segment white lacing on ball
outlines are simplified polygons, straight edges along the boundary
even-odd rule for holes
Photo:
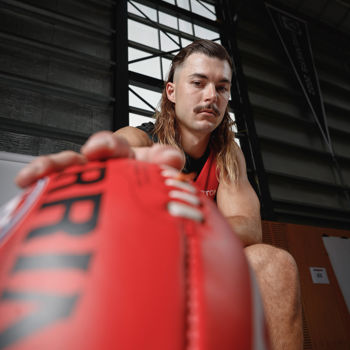
[[[187,324],[186,337],[187,339],[186,350],[199,350],[201,342],[200,309],[199,300],[201,275],[199,273],[200,250],[197,235],[186,235],[187,266],[186,271],[186,287],[187,285],[186,299],[187,313],[186,318]],[[170,190],[168,195],[170,200],[168,204],[168,210],[171,215],[188,219],[199,222],[204,222],[204,214],[200,208],[201,204],[197,189],[189,183],[178,179],[179,172],[173,169],[164,169],[161,174],[166,178],[165,183],[167,186],[175,188]]]
[[[192,194],[182,191],[177,190],[173,190],[169,192],[169,197],[173,199],[178,199],[196,206],[198,206],[200,205],[200,201],[198,197]]]
[[[202,211],[199,208],[200,204],[200,200],[196,194],[198,192],[194,186],[187,182],[182,181],[172,177],[170,177],[176,175],[179,173],[167,169],[162,172],[162,176],[166,177],[165,184],[170,187],[174,187],[177,189],[169,191],[169,196],[172,200],[168,204],[168,210],[170,214],[177,217],[181,217],[191,219],[201,223],[204,219]]]
[[[203,221],[203,215],[201,211],[192,207],[179,202],[172,201],[168,203],[168,210],[170,214],[174,216],[186,218],[194,220],[199,222]]]
[[[186,182],[174,179],[175,178],[168,178],[165,180],[165,184],[168,186],[175,187],[181,190],[183,190],[191,193],[195,193],[198,191],[192,185]]]

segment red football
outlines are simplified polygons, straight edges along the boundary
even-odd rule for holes
[[[91,162],[84,166],[75,166],[40,181],[29,191],[3,209],[0,228],[0,349],[91,350],[101,349],[140,350],[200,350],[265,349],[265,327],[261,303],[240,243],[218,211],[214,202],[199,193],[192,184],[179,180],[174,170],[128,159],[117,159],[104,162]]]

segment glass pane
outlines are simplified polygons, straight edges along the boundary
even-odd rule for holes
[[[229,113],[229,114],[232,120],[235,121],[235,117],[234,113],[230,112]],[[232,128],[232,129],[236,134],[237,132],[237,126],[235,123]],[[237,138],[235,138],[236,143],[240,146],[240,140]]]
[[[175,44],[179,42],[179,37],[168,33],[167,34],[166,36],[164,32],[160,32],[161,44],[161,50],[164,51],[170,51],[175,50],[180,48],[179,45]],[[170,37],[174,40],[172,40],[168,37]]]
[[[164,75],[162,79],[165,81],[167,79],[170,68],[171,62],[171,60],[164,58],[162,58],[163,75]]]
[[[229,112],[229,114],[232,120],[235,121],[235,116],[233,112]],[[237,132],[237,128],[235,124],[234,129],[234,131]]]
[[[159,23],[160,23],[169,27],[176,29],[178,29],[177,18],[173,16],[171,16],[162,12],[159,12]]]
[[[162,0],[165,2],[175,5],[175,0]]]
[[[133,3],[128,1],[127,8],[129,13],[131,13],[139,16],[143,18],[147,18],[147,17],[153,21],[157,22],[157,15],[156,10],[146,6],[136,3],[133,6]]]
[[[129,91],[129,102],[130,106],[131,106],[147,110],[153,112],[156,108],[161,97],[160,93],[149,90],[131,85],[130,84],[130,88],[133,90],[145,100],[152,106],[155,108],[153,109],[146,104],[138,97],[131,91]]]
[[[151,122],[155,123],[154,122],[154,118],[147,117],[132,113],[129,113],[129,125],[134,127],[139,126],[144,123]]]
[[[192,41],[182,38],[181,39],[182,47],[185,47],[192,43]]]
[[[129,70],[132,71],[149,76],[159,79],[162,79],[161,74],[160,65],[160,61],[159,57],[154,57],[154,58],[143,60],[135,63],[129,64]]]
[[[204,1],[202,1],[204,4],[211,12],[216,13],[215,8],[215,6]]]
[[[202,1],[202,2],[208,10],[210,14],[211,13],[213,15],[215,20],[216,20],[216,15],[213,14],[216,14],[215,6],[204,1]]]
[[[220,37],[219,33],[212,31],[200,26],[196,25],[194,25],[195,35],[196,36],[203,39],[213,40],[218,38],[219,37]]]
[[[177,0],[177,4],[178,6],[187,10],[190,10],[189,3],[189,1],[187,0]]]
[[[146,52],[129,47],[128,50],[128,60],[130,61],[132,60],[141,58],[149,56],[150,54]]]
[[[151,47],[159,49],[158,33],[157,29],[150,27],[132,20],[128,20],[128,39]]]
[[[183,32],[187,33],[191,35],[193,35],[193,28],[191,23],[187,21],[180,19],[179,22],[179,30]]]
[[[215,13],[215,8],[212,6],[208,4],[203,2],[201,3],[197,0],[191,0],[191,2],[192,12],[207,18],[212,20],[216,20],[216,16],[212,13],[208,10],[210,10]]]

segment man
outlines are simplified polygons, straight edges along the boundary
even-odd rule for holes
[[[82,148],[81,154],[66,152],[54,155],[40,157],[22,171],[17,178],[17,184],[23,187],[52,171],[59,170],[69,165],[109,157],[133,157],[162,164],[167,164],[187,172],[196,172],[195,180],[203,192],[215,199],[218,207],[244,245],[247,258],[257,277],[263,300],[273,349],[302,349],[301,310],[297,269],[294,260],[287,252],[261,243],[262,237],[259,201],[247,178],[245,160],[242,152],[235,143],[231,120],[227,108],[229,98],[232,72],[232,62],[227,52],[221,45],[205,40],[201,40],[191,44],[179,52],[174,59],[162,96],[160,110],[156,114],[156,125],[144,125],[139,128],[127,127],[119,130],[114,134],[107,132],[101,132],[92,136]]]

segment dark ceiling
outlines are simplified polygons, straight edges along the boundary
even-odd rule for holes
[[[289,8],[293,10],[297,13],[305,14],[305,15],[328,25],[344,33],[350,38],[350,0],[276,0],[272,3],[276,4],[281,3],[285,8]]]

